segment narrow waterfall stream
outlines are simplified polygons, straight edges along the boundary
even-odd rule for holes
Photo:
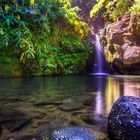
[[[95,36],[95,51],[96,55],[95,53],[96,57],[96,67],[94,72],[97,73],[104,73],[104,60],[103,49],[101,44],[99,35],[97,33]]]
[[[105,60],[103,50],[102,43],[101,43],[99,34],[95,34],[93,30],[93,28],[91,28],[91,33],[93,37],[94,35],[94,40],[92,42],[95,52],[95,59],[94,57],[95,61],[95,62],[92,68],[92,74],[97,75],[95,74],[100,75],[106,75],[105,70]]]

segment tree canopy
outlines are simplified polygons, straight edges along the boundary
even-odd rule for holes
[[[92,9],[90,13],[90,17],[94,17],[100,10],[101,12],[101,9],[104,9],[105,13],[104,11],[104,16],[110,17],[108,18],[111,20],[115,20],[119,17],[125,14],[132,13],[130,12],[135,12],[139,14],[140,14],[140,1],[138,0],[96,0],[96,2]]]

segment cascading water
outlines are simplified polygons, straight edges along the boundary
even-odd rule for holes
[[[93,66],[92,70],[92,74],[97,75],[95,74],[100,75],[106,75],[104,66],[105,62],[105,60],[103,50],[102,43],[101,43],[99,34],[95,34],[93,30],[93,26],[91,29],[91,33],[93,37],[94,35],[94,39],[92,41],[95,52],[95,64]]]
[[[98,34],[96,34],[95,37],[95,46],[96,60],[96,64],[95,73],[104,73],[104,68],[103,63],[104,59],[102,46],[100,40],[100,38]]]

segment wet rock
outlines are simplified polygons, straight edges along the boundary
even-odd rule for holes
[[[83,114],[83,116],[82,114],[80,118],[86,123],[86,124],[91,126],[95,126],[100,129],[102,130],[102,132],[106,133],[107,119],[103,118],[103,116],[101,115],[97,115],[87,114]]]
[[[123,96],[115,102],[112,108],[108,118],[108,134],[110,139],[113,140],[139,140],[140,138],[140,98],[129,96]]]
[[[51,101],[46,101],[34,103],[34,106],[40,106],[53,105],[61,105],[63,103],[60,101],[53,101],[49,100]]]
[[[38,123],[41,127],[42,128],[50,127],[48,128],[51,129],[62,127],[65,127],[69,125],[70,124],[67,119],[63,119],[62,121],[61,117],[59,120],[54,119],[56,120],[49,119],[51,120],[38,120]]]
[[[97,125],[102,124],[102,125],[106,123],[106,119],[99,115],[98,115],[84,114],[86,115],[82,115],[81,118],[83,121],[89,124],[92,124]]]
[[[113,23],[107,25],[104,29],[100,31],[100,35],[104,48],[104,52],[106,59],[110,65],[111,66],[121,72],[125,71],[126,72],[131,74],[135,72],[138,72],[139,74],[140,64],[140,40],[139,42],[140,34],[140,16],[136,14],[132,13],[129,15],[124,15],[120,20]]]
[[[88,108],[86,108],[83,110],[74,111],[70,114],[72,114],[72,116],[76,117],[81,116],[87,114],[87,110],[86,109]]]
[[[11,137],[13,136],[5,138],[4,140],[40,140],[42,139],[37,139],[36,137],[31,135],[27,135],[27,136],[13,137],[15,136]]]
[[[34,112],[33,116],[31,117],[34,119],[42,119],[45,115],[45,113],[39,112]]]
[[[33,121],[32,123],[32,127],[35,128],[39,127],[39,125],[40,125],[38,121]]]
[[[59,106],[58,108],[63,111],[73,111],[80,110],[86,107],[81,103],[75,102],[67,102],[69,103],[65,103]]]
[[[108,140],[107,136],[104,134],[91,128],[87,127],[76,127],[70,126],[72,127],[67,126],[69,127],[57,128],[53,129],[49,128],[46,128],[42,130],[37,134],[37,138],[38,138],[37,140],[43,139],[44,140]]]
[[[94,102],[93,97],[89,97],[91,98],[86,99],[83,104],[88,106],[92,106],[93,104],[93,100]]]
[[[69,124],[73,126],[80,126],[78,127],[82,126],[80,127],[85,126],[89,126],[87,125],[86,125],[84,121],[79,118],[71,118],[73,119],[69,120]]]
[[[32,119],[42,119],[45,115],[45,113],[40,111],[32,110],[28,110],[30,111],[24,111],[27,112],[28,116]]]
[[[63,100],[62,103],[64,104],[69,103],[73,103],[75,101],[71,98],[67,98]]]
[[[19,118],[21,119],[12,120],[8,120],[5,122],[4,122],[3,126],[9,130],[11,132],[13,132],[19,130],[26,124],[30,121],[29,120],[24,118]]]
[[[7,129],[11,132],[13,132],[20,129],[26,124],[30,122],[30,118],[27,117],[26,114],[23,113],[19,111],[11,109],[12,108],[0,108],[0,125]]]
[[[104,140],[108,138],[104,138],[106,137],[102,135],[102,136],[100,135],[99,137],[99,133],[97,136],[97,133],[93,130],[89,128],[79,127],[70,127],[68,128],[64,128],[56,130],[52,133],[52,136],[54,140],[60,139],[61,140],[65,139],[72,140],[72,139],[77,140]]]
[[[25,101],[25,100],[20,99],[22,98],[16,97],[7,97],[9,98],[2,97],[4,98],[0,98],[7,102],[10,103],[8,102],[15,103]]]
[[[41,119],[46,115],[46,111],[39,108],[37,108],[33,106],[29,106],[25,107],[26,106],[22,107],[24,106],[20,106],[16,108],[16,109],[20,111],[21,109],[23,113],[24,111],[24,113],[29,115],[27,116],[31,119]]]

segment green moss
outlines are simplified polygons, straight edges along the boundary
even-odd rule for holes
[[[0,56],[0,77],[15,77],[22,76],[23,72],[21,66],[21,65],[18,59],[14,57]]]

